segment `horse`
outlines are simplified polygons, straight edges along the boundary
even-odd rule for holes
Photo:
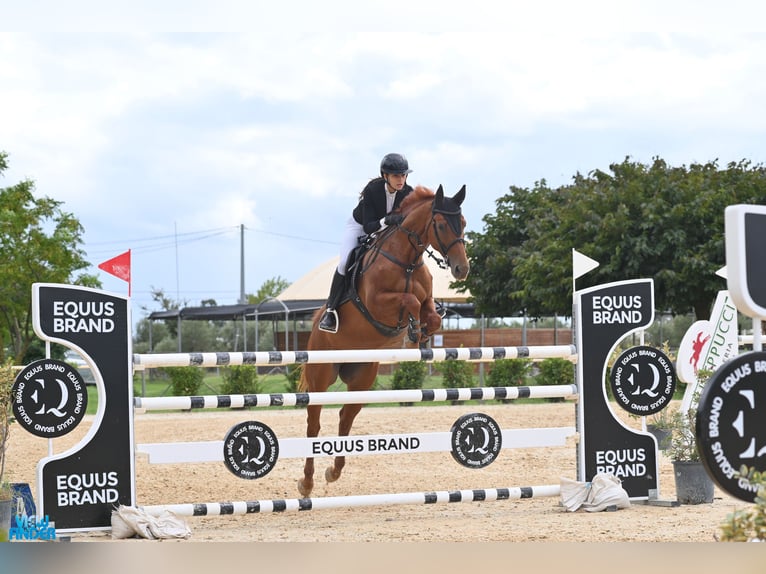
[[[448,266],[454,279],[461,280],[467,277],[470,267],[465,248],[464,231],[466,223],[460,207],[466,197],[465,185],[451,198],[445,196],[441,184],[435,192],[420,185],[406,196],[397,210],[404,217],[400,224],[387,227],[367,239],[366,248],[358,255],[347,273],[347,291],[338,307],[339,331],[335,333],[322,332],[318,327],[324,306],[314,315],[312,329],[307,345],[308,350],[378,349],[422,345],[440,328],[442,317],[436,308],[433,297],[433,278],[423,259],[424,253],[436,257],[440,265]],[[324,392],[340,377],[350,391],[367,390],[371,388],[377,375],[379,363],[340,363],[303,364],[299,389],[303,392]],[[362,408],[361,404],[346,404],[339,411],[338,436],[348,436],[355,418]],[[314,458],[306,458],[304,468],[304,477],[298,481],[298,491],[305,497],[309,496],[314,486]],[[321,405],[308,405],[306,437],[313,438],[319,436]],[[328,483],[338,480],[345,465],[345,456],[336,456],[332,465],[326,469],[325,478]]]

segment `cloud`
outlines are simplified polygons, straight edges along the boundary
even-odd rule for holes
[[[708,2],[657,3],[545,2],[523,5],[490,2],[456,6],[426,2],[305,5],[298,9],[276,3],[247,5],[236,11],[224,0],[219,12],[244,33],[0,33],[0,135],[11,166],[0,185],[26,177],[36,181],[38,192],[61,200],[85,224],[87,245],[95,258],[132,247],[122,241],[173,235],[176,228],[184,232],[228,228],[233,232],[179,246],[183,282],[201,290],[238,292],[238,225],[247,226],[248,286],[253,292],[267,278],[279,275],[293,280],[336,253],[341,230],[364,184],[377,174],[380,157],[392,150],[406,154],[414,170],[409,181],[454,193],[464,183],[469,191],[464,208],[471,229],[481,229],[481,219],[511,185],[528,186],[545,177],[551,185],[566,184],[575,173],[605,168],[628,155],[645,162],[656,154],[674,163],[745,158],[762,161],[765,38],[759,29],[766,9],[757,3],[736,2],[725,10]],[[175,285],[173,245],[136,257],[136,293],[146,293],[149,285]],[[191,19],[216,21],[213,12],[192,1],[172,31]],[[133,12],[117,10],[125,26],[137,20],[143,3],[137,2]],[[160,7],[150,26],[160,27],[169,10]],[[116,18],[102,30],[120,29]]]

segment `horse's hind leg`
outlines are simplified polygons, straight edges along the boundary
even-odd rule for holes
[[[298,481],[298,491],[302,496],[307,497],[311,494],[314,486],[314,458],[306,458],[304,466],[304,477]],[[307,408],[307,431],[306,436],[312,438],[318,436],[320,429],[320,417],[322,405],[309,405]]]
[[[369,390],[372,386],[378,371],[378,363],[359,363],[357,364],[346,364],[341,367],[340,376],[350,391]],[[354,420],[363,407],[363,404],[346,404],[340,409],[339,418],[338,436],[349,436]],[[333,465],[326,469],[325,478],[328,483],[338,480],[345,465],[345,456],[336,456]]]
[[[337,365],[329,364],[307,364],[303,367],[300,391],[317,392],[324,392],[337,379],[338,369]],[[303,478],[298,481],[298,489],[300,494],[305,497],[309,496],[314,486],[314,459],[308,457],[305,461]],[[320,419],[322,405],[308,405],[307,410],[307,424],[306,437],[313,438],[318,436],[321,428]]]
[[[350,432],[351,427],[356,416],[360,411],[363,405],[355,404],[346,404],[341,408],[339,416],[339,436],[348,436]],[[338,456],[334,458],[334,464],[326,469],[325,478],[328,483],[336,481],[340,476],[345,464],[345,456]]]

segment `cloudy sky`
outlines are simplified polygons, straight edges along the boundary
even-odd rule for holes
[[[85,251],[107,290],[127,294],[126,284],[96,269],[97,264],[130,248],[133,254],[133,316],[156,309],[149,294],[154,288],[191,305],[212,297],[220,304],[236,303],[240,292],[240,226],[244,226],[245,290],[253,293],[268,279],[279,277],[291,282],[336,255],[342,228],[366,182],[377,174],[381,157],[392,150],[406,155],[414,171],[409,182],[435,188],[441,183],[450,196],[465,183],[468,193],[464,207],[469,229],[478,231],[510,185],[529,187],[542,178],[554,186],[627,157],[646,163],[658,156],[676,165],[710,161],[764,160],[766,127],[766,4],[754,1],[615,1],[461,2],[436,1],[308,2],[132,2],[127,7],[101,2],[28,2],[3,10],[4,28],[20,32],[0,32],[0,149],[9,154],[10,168],[0,181],[3,187],[28,177],[36,182],[36,193],[58,199],[83,223]]]

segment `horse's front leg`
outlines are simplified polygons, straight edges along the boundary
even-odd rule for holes
[[[422,341],[421,333],[423,332],[422,322],[423,312],[421,304],[415,295],[406,293],[402,298],[403,315],[407,320],[408,334],[408,338],[412,343],[416,344]]]
[[[441,315],[437,312],[433,298],[430,297],[425,300],[421,306],[420,318],[421,328],[421,333],[420,342],[427,342],[434,333],[440,329],[442,320]]]

